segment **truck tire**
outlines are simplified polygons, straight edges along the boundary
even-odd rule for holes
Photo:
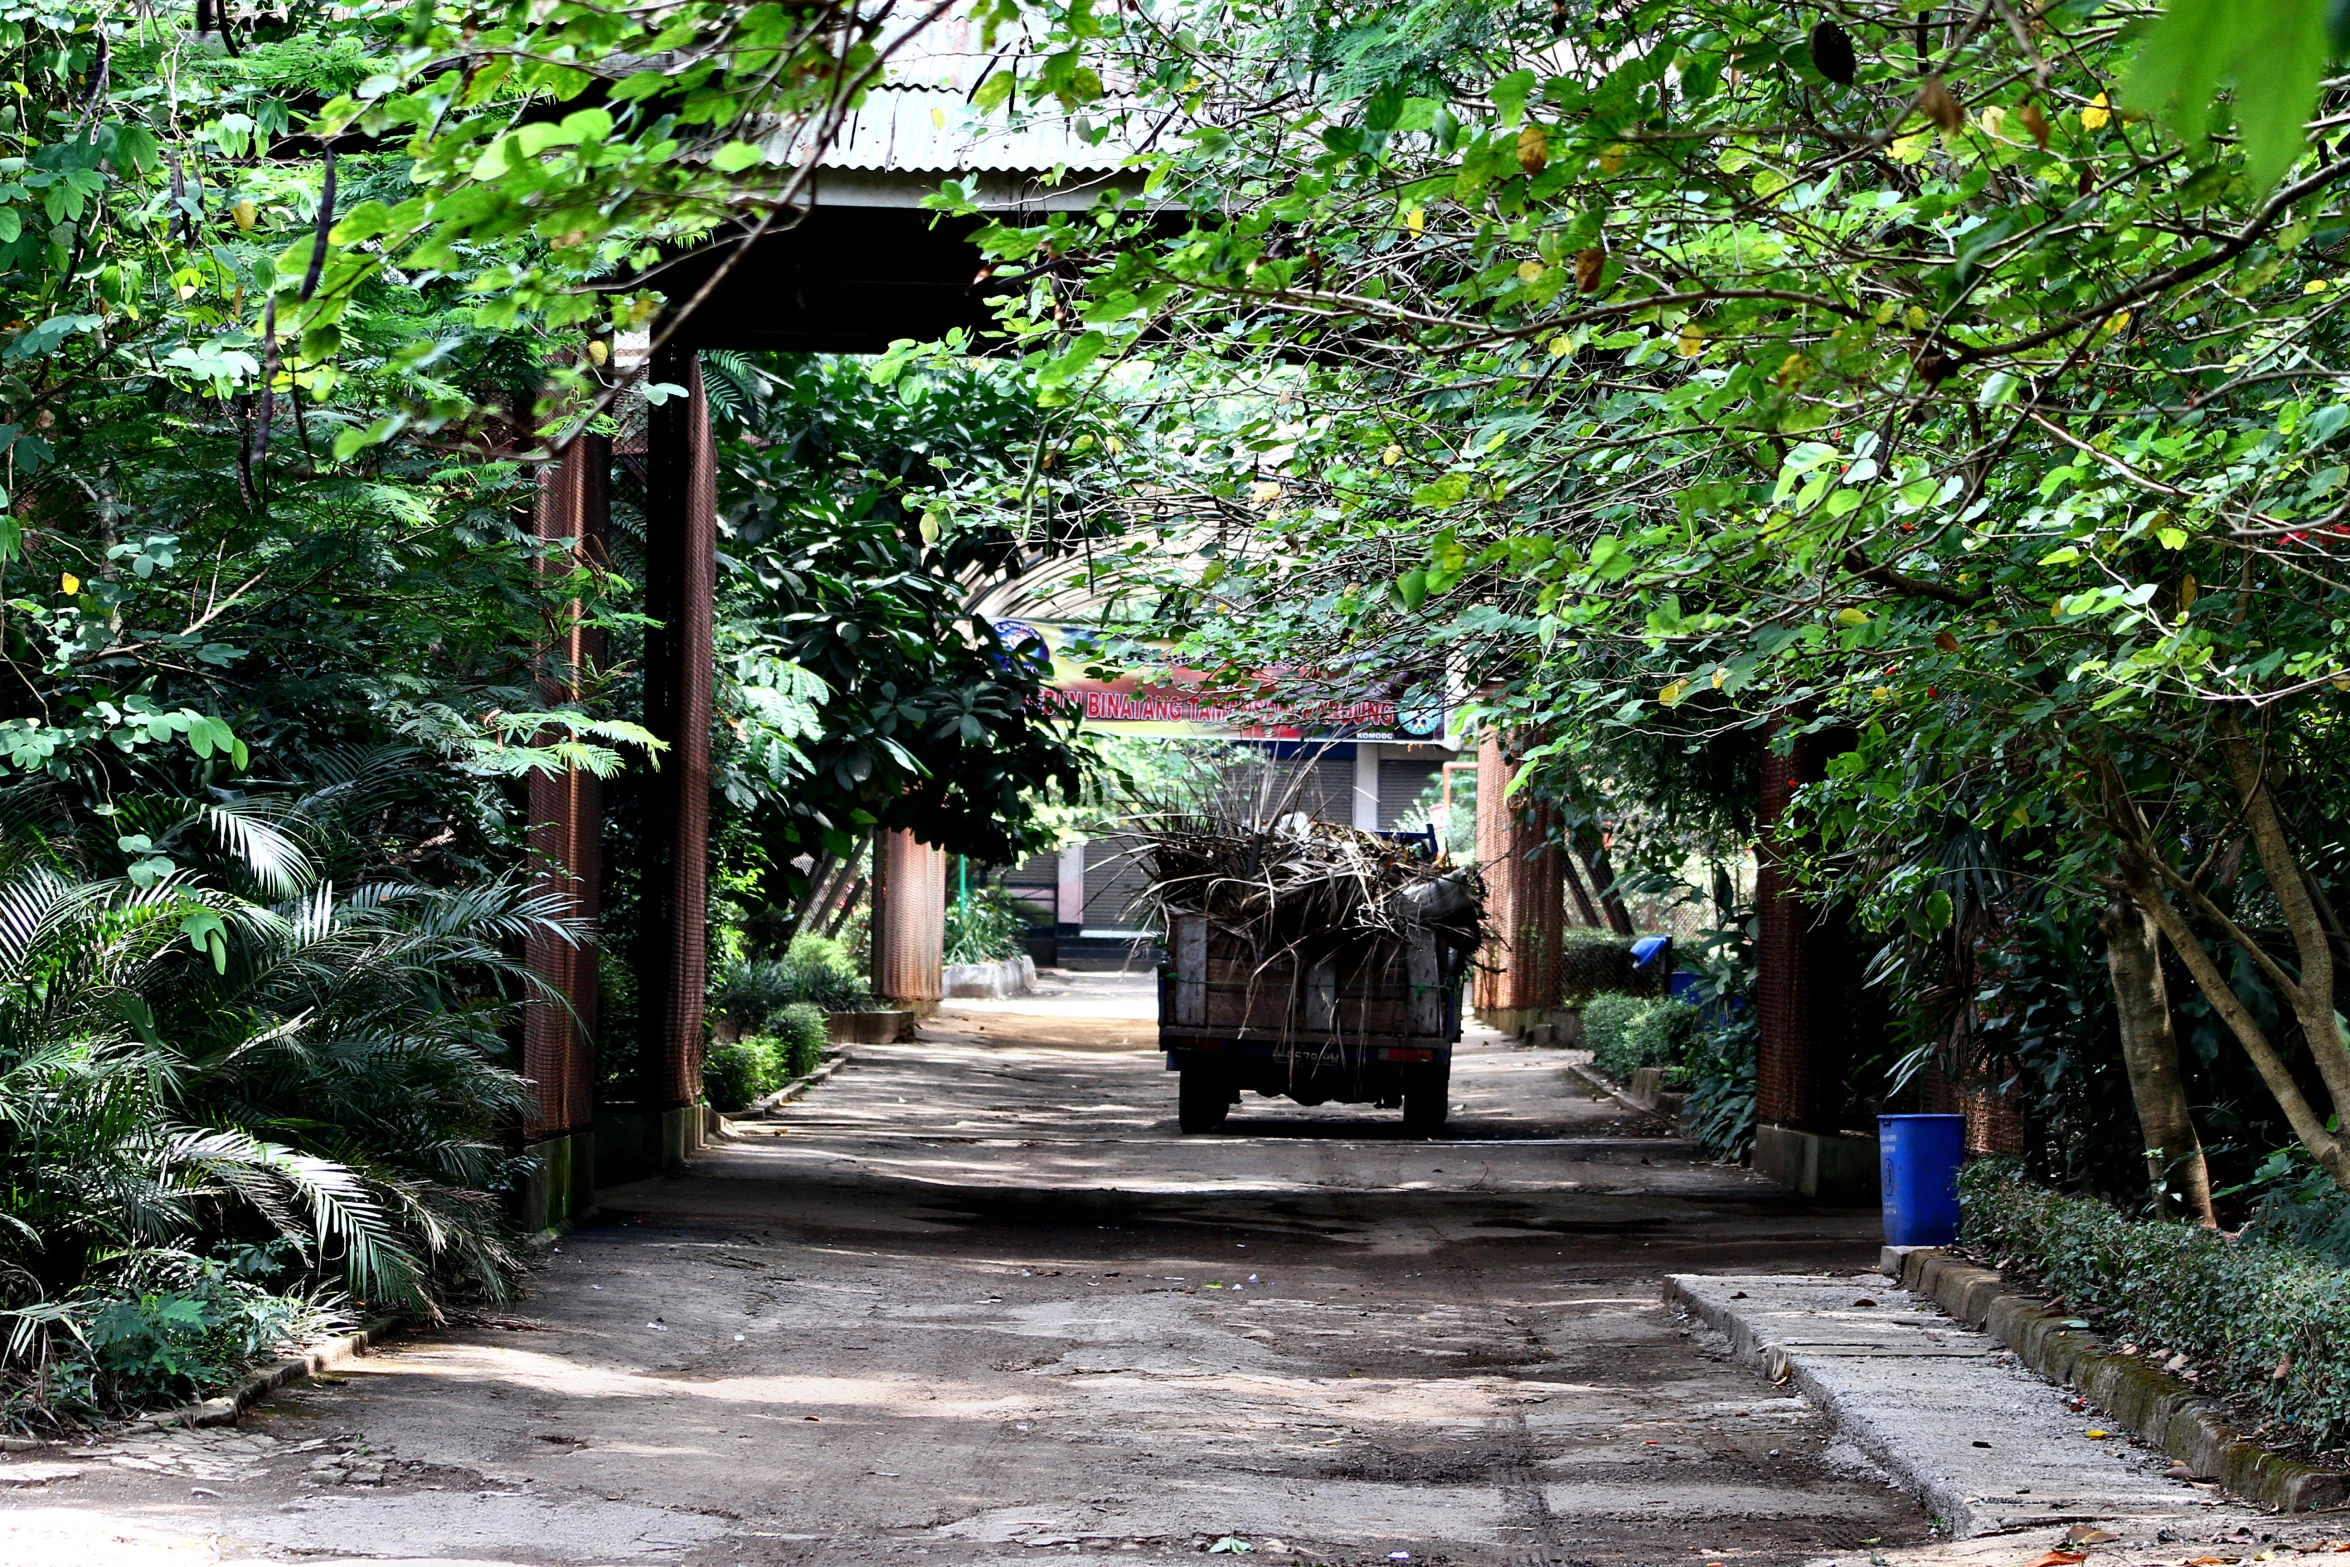
[[[1205,1066],[1186,1064],[1179,1069],[1179,1127],[1184,1134],[1214,1131],[1223,1124],[1228,1114],[1230,1099],[1228,1087],[1220,1076]]]
[[[1449,1109],[1449,1063],[1441,1066],[1411,1072],[1404,1082],[1403,1124],[1406,1134],[1412,1136],[1435,1136],[1444,1129]]]

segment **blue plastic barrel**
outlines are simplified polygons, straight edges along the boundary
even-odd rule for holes
[[[1956,1242],[1960,1225],[1958,1177],[1963,1156],[1965,1117],[1945,1114],[1880,1115],[1879,1120],[1883,1221],[1886,1243],[1899,1246],[1946,1246]]]

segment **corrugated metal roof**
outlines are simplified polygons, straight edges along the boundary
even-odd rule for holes
[[[1034,63],[1035,55],[1014,32],[1000,36],[994,49],[981,48],[978,30],[965,18],[936,21],[890,54],[885,85],[871,90],[822,161],[827,167],[862,172],[977,173],[1041,173],[1060,167],[1093,173],[1119,169],[1133,149],[1123,133],[1128,105],[1104,102],[1069,115],[1053,108],[1009,117],[1003,108],[983,115],[971,107],[970,97],[990,74]],[[791,163],[805,128],[780,129],[764,150],[771,163]]]
[[[822,160],[825,167],[847,170],[937,173],[978,172],[1043,172],[1062,166],[1090,173],[1120,168],[1132,150],[1120,133],[1123,116],[1117,110],[1029,116],[1009,124],[1001,112],[982,116],[969,105],[963,92],[947,87],[884,86],[871,91]],[[796,126],[774,138],[765,150],[770,162],[791,163],[802,128]],[[1096,141],[1092,133],[1106,127],[1108,132]]]

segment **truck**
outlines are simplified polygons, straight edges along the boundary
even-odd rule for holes
[[[1179,1124],[1184,1134],[1214,1131],[1245,1090],[1313,1105],[1334,1101],[1401,1109],[1407,1134],[1425,1136],[1441,1132],[1447,1117],[1452,1049],[1460,1037],[1462,956],[1426,925],[1347,933],[1269,953],[1204,912],[1169,912],[1164,964],[1160,971],[1160,1045],[1178,1079]]]

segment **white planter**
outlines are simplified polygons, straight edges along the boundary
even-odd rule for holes
[[[1024,955],[1016,958],[987,963],[945,965],[942,972],[942,988],[945,998],[1000,999],[1028,993],[1034,977],[1033,961]]]

